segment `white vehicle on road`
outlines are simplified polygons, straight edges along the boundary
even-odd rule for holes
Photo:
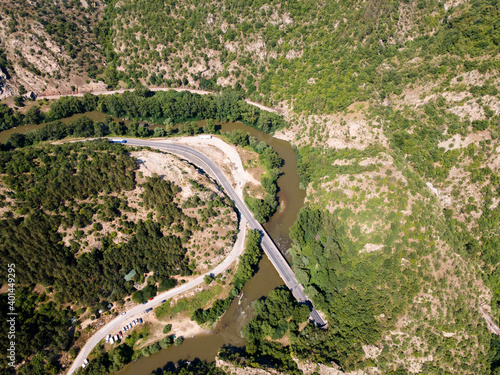
[[[82,368],[86,368],[89,363],[88,359],[86,359],[88,358],[84,359],[82,366],[81,366]]]

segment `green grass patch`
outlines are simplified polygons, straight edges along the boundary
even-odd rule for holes
[[[125,343],[131,347],[135,346],[139,340],[143,339],[146,340],[150,333],[150,330],[148,326],[145,326],[138,330],[136,329],[132,331],[130,335],[126,337],[125,342]]]
[[[180,313],[187,312],[190,314],[194,313],[195,310],[205,307],[209,302],[222,292],[222,286],[216,285],[209,289],[201,292],[192,297],[180,299],[175,305],[171,306],[170,304],[171,300],[169,300],[163,304],[159,307],[155,309],[155,313],[158,318],[161,319],[167,316],[175,316]]]

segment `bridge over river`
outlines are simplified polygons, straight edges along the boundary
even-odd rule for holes
[[[291,291],[299,303],[307,304],[311,309],[310,320],[319,327],[325,327],[326,323],[314,308],[312,303],[304,292],[304,288],[298,282],[293,271],[284,257],[260,223],[255,219],[247,206],[238,195],[229,181],[215,163],[206,155],[192,148],[178,144],[162,142],[154,142],[137,139],[127,139],[127,145],[141,146],[145,146],[163,150],[183,157],[205,171],[220,183],[228,195],[234,202],[241,215],[247,222],[248,228],[258,230],[261,234],[261,246],[280,276]]]
[[[254,218],[252,213],[216,164],[206,155],[192,148],[174,143],[149,141],[138,139],[125,138],[126,145],[148,147],[171,153],[181,157],[203,170],[223,187],[228,196],[232,199],[241,216],[241,224],[246,223],[248,228],[261,232],[261,246],[278,273],[299,303],[306,304],[310,309],[310,321],[319,327],[326,327],[327,325],[304,292],[304,288],[298,282],[291,268],[271,238],[258,221]],[[93,348],[109,333],[120,328],[126,320],[143,313],[146,308],[150,308],[160,304],[161,299],[167,298],[165,295],[161,295],[148,302],[147,306],[139,305],[114,319],[92,336],[83,347],[68,371],[68,375],[73,374],[81,365]],[[189,289],[188,283],[164,293],[180,293]],[[235,259],[226,259],[217,268],[228,267]],[[172,298],[170,294],[168,298]]]

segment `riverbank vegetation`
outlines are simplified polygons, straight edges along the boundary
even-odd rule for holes
[[[130,335],[125,337],[124,340],[120,340],[119,345],[106,351],[103,342],[99,343],[97,347],[92,352],[90,357],[88,366],[84,369],[78,369],[75,373],[81,375],[92,375],[113,373],[119,370],[129,363],[143,357],[148,357],[156,353],[173,345],[180,346],[184,340],[182,336],[166,335],[160,340],[145,346],[143,344],[150,334],[148,326],[138,330],[134,330]]]
[[[164,91],[153,92],[143,86],[132,91],[117,95],[96,95],[86,94],[82,97],[62,97],[51,104],[48,113],[41,112],[38,106],[33,106],[24,115],[4,105],[0,105],[0,130],[4,130],[24,124],[38,124],[62,119],[77,114],[98,110],[115,117],[147,121],[169,125],[201,119],[214,119],[220,122],[233,121],[240,121],[268,133],[272,133],[284,127],[285,123],[281,116],[274,113],[261,110],[257,107],[246,103],[239,92],[227,89],[215,94],[201,95],[188,92]],[[189,133],[190,129],[186,128],[184,132]],[[137,128],[134,130],[139,132],[142,130]]]
[[[205,292],[197,293],[196,297],[180,299],[173,307],[169,300],[154,310],[159,319],[171,313],[171,317],[189,308],[188,306],[193,304],[195,300],[200,300],[199,308],[192,314],[192,319],[201,325],[208,322],[213,323],[223,314],[233,300],[240,292],[246,282],[253,276],[262,252],[259,245],[260,235],[257,231],[248,231],[244,254],[240,258],[237,269],[231,281],[231,289],[227,298],[223,300],[217,299],[209,309],[204,308],[210,300],[199,296],[205,294],[210,297],[221,291],[220,287],[213,287]],[[157,341],[145,346],[141,344],[146,340],[148,333],[146,327],[139,331],[133,331],[132,335],[117,347],[105,352],[104,345],[100,344],[92,353],[89,366],[84,370],[79,370],[77,374],[98,374],[116,371],[125,365],[143,356],[149,356],[173,345],[178,346],[182,344],[183,338],[169,335],[172,326],[168,323],[163,330],[164,337]],[[210,364],[199,365],[203,368],[213,368]],[[305,308],[306,319],[309,310]],[[270,303],[276,300],[271,298]],[[290,296],[287,300],[290,302]],[[218,371],[223,374],[222,370]]]
[[[57,372],[61,370],[60,352],[76,351],[75,340],[80,336],[84,338],[100,320],[117,315],[121,305],[131,299],[139,303],[157,294],[157,288],[165,290],[174,286],[180,277],[190,275],[200,264],[201,260],[219,253],[217,246],[221,242],[224,248],[232,245],[236,215],[225,197],[208,180],[191,169],[186,184],[199,186],[191,192],[198,197],[197,204],[183,207],[191,195],[180,195],[181,175],[173,182],[154,175],[145,176],[135,160],[123,146],[102,141],[35,146],[0,152],[0,203],[2,214],[0,221],[0,254],[7,263],[16,263],[16,284],[24,293],[18,295],[16,306],[21,318],[30,314],[37,319],[18,326],[19,337],[31,337],[17,353],[16,361],[26,361],[19,370],[29,372],[34,368],[50,368]],[[211,248],[198,249],[203,242],[201,234],[217,222],[222,223],[227,230],[218,230],[220,241],[211,240]],[[5,349],[1,357],[2,368],[8,371]],[[207,210],[212,213],[207,217],[200,214]],[[32,357],[43,348],[45,354]],[[41,332],[45,335],[36,339],[37,332]],[[53,327],[46,326],[50,321]]]
[[[221,85],[238,91],[218,99],[169,93],[153,95],[140,88],[137,93],[102,98],[63,99],[45,114],[32,107],[25,114],[0,106],[0,130],[29,122],[38,123],[97,108],[111,115],[166,123],[157,135],[172,133],[171,123],[183,122],[182,133],[194,135],[199,131],[190,118],[233,119],[237,117],[261,129],[281,129],[280,135],[299,148],[299,167],[307,203],[292,230],[292,260],[294,270],[316,305],[326,314],[331,327],[325,332],[307,326],[290,348],[297,356],[325,363],[334,361],[347,371],[374,368],[383,373],[402,372],[482,374],[498,371],[498,340],[492,339],[478,310],[481,304],[498,321],[500,293],[498,264],[499,212],[499,73],[499,0],[434,1],[430,0],[323,2],[299,1],[277,2],[263,1],[203,3],[183,0],[174,3],[157,0],[110,1],[98,16],[88,17],[90,26],[101,20],[94,34],[99,57],[91,64],[82,63],[88,77],[110,87],[163,86],[201,88],[217,91]],[[35,6],[24,12],[11,10],[25,5],[12,4],[4,17],[9,45],[1,45],[9,76],[20,68],[38,88],[71,85],[60,74],[67,62],[37,65],[39,48],[12,48],[30,42],[24,18],[44,8]],[[52,43],[67,24],[71,46],[83,17],[68,23],[48,10],[39,21],[50,35],[32,38],[40,43]],[[244,96],[283,111],[290,124],[286,127],[255,108],[239,106]],[[122,136],[128,131],[120,122],[109,121],[108,131]],[[131,127],[134,136],[149,135],[149,130],[138,123]],[[21,136],[12,136],[11,146],[32,144]],[[60,130],[60,125],[39,139],[53,139]],[[60,44],[58,48],[71,54],[73,47]],[[38,78],[47,73],[46,83]],[[47,67],[61,67],[49,73]]]
[[[235,4],[215,3],[199,5],[187,0],[172,4],[159,1],[127,1],[117,7],[109,3],[113,17],[108,30],[112,37],[112,53],[108,54],[108,69],[100,71],[102,80],[114,87],[120,81],[129,86],[139,83],[155,85],[190,86],[211,89],[219,85],[230,86],[265,104],[279,103],[284,100],[292,102],[296,111],[327,113],[344,110],[355,101],[379,100],[402,93],[402,88],[421,82],[447,81],[451,76],[477,69],[490,73],[498,68],[498,60],[493,59],[499,52],[499,43],[495,33],[498,15],[498,0],[470,1],[450,6],[434,1],[393,1],[320,4],[295,1],[276,4],[269,1],[253,1]]]
[[[22,147],[49,140],[57,140],[69,137],[101,137],[105,136],[164,137],[184,134],[190,136],[203,132],[216,133],[216,128],[213,117],[219,121],[232,120],[241,120],[264,131],[273,132],[283,127],[281,118],[264,112],[260,116],[258,108],[246,104],[238,95],[231,91],[226,91],[220,96],[226,98],[216,105],[224,108],[223,113],[229,108],[238,107],[239,109],[230,109],[231,113],[227,119],[216,111],[210,112],[202,108],[214,106],[205,100],[206,96],[171,92],[166,96],[159,92],[154,97],[158,99],[155,104],[145,105],[155,107],[164,106],[169,109],[168,116],[161,112],[157,115],[139,111],[138,106],[141,100],[153,97],[154,93],[144,89],[114,97],[120,101],[114,104],[113,108],[123,108],[119,111],[109,108],[109,99],[103,96],[98,98],[88,94],[82,98],[64,97],[53,103],[49,112],[45,115],[38,111],[40,122],[49,119],[59,119],[47,124],[43,127],[23,134],[14,133],[6,140],[6,146],[11,148]],[[249,147],[259,154],[259,163],[264,166],[266,173],[261,182],[265,190],[265,196],[261,199],[245,194],[245,201],[259,222],[264,223],[275,213],[278,206],[277,195],[277,180],[280,174],[281,159],[272,148],[239,130],[235,130],[229,136],[229,142],[242,147]],[[65,124],[59,120],[81,112],[87,112],[99,109],[114,116],[125,116],[135,118],[147,118],[157,123],[165,123],[165,127],[157,127],[153,130],[148,129],[147,123],[132,122],[127,128],[121,121],[114,121],[110,115],[102,122],[94,122],[84,115]],[[205,126],[199,127],[192,119],[210,115]],[[241,108],[251,108],[255,116],[250,119],[240,113]],[[168,104],[162,102],[167,96],[174,100]],[[191,119],[174,128],[173,124],[187,119]],[[190,102],[195,96],[199,102]],[[128,102],[134,97],[133,106]],[[192,112],[187,107],[196,108]]]
[[[291,342],[292,348],[299,358],[327,364],[332,360],[346,370],[353,370],[375,365],[383,371],[395,370],[400,366],[405,368],[418,358],[422,372],[437,373],[445,367],[461,373],[489,373],[489,359],[483,350],[472,352],[463,345],[461,338],[465,335],[473,339],[475,347],[485,348],[486,354],[490,349],[490,336],[478,308],[488,289],[481,279],[478,265],[469,261],[465,245],[455,231],[450,229],[440,203],[423,181],[421,175],[413,170],[408,160],[381,147],[368,147],[363,150],[350,149],[333,150],[304,147],[299,150],[299,168],[303,186],[307,187],[309,204],[303,208],[290,232],[294,244],[291,250],[294,271],[318,309],[326,313],[330,328],[326,331],[311,329]],[[449,356],[443,348],[458,348],[471,359],[465,362],[463,355]],[[420,346],[407,342],[405,337],[419,337]],[[436,332],[453,332],[445,335]]]
[[[267,145],[263,141],[259,142],[255,137],[250,136],[241,130],[237,129],[232,131],[229,135],[229,141],[234,144],[241,147],[248,147],[258,154],[258,161],[265,169],[266,174],[261,177],[261,183],[264,188],[265,194],[262,199],[250,196],[246,190],[244,191],[245,197],[245,202],[252,212],[257,220],[261,223],[265,222],[275,213],[278,206],[277,194],[278,190],[277,180],[281,173],[279,168],[283,162],[273,148]]]
[[[216,300],[210,308],[201,307],[196,310],[190,318],[195,321],[200,325],[207,323],[213,324],[215,322],[221,317],[230,305],[234,298],[240,294],[243,287],[248,280],[253,276],[257,269],[257,267],[262,255],[262,251],[260,247],[260,233],[255,230],[248,230],[246,236],[245,252],[239,257],[237,269],[231,282],[231,289],[228,297],[223,300],[221,299]]]
[[[268,296],[254,302],[253,307],[256,315],[242,331],[242,335],[247,341],[245,348],[235,348],[227,347],[221,349],[218,355],[218,359],[231,363],[239,367],[249,367],[271,369],[288,374],[302,374],[293,358],[293,349],[289,346],[285,346],[275,341],[281,339],[285,336],[294,337],[299,333],[299,326],[308,319],[310,311],[306,305],[299,305],[289,290],[285,287],[280,287],[270,292]]]
[[[187,0],[174,3],[159,1],[98,1],[86,8],[78,7],[76,12],[67,5],[57,9],[50,7],[35,7],[25,10],[21,3],[5,5],[2,9],[6,16],[5,60],[18,65],[23,72],[18,78],[30,90],[30,84],[40,90],[40,84],[45,82],[51,91],[58,89],[68,92],[73,84],[66,76],[78,76],[89,81],[84,87],[100,84],[112,88],[119,86],[134,87],[138,84],[171,87],[189,86],[204,89],[216,89],[222,86],[230,86],[263,103],[292,102],[296,110],[323,113],[343,110],[356,101],[378,100],[403,93],[403,88],[423,82],[449,82],[451,76],[476,70],[492,72],[498,69],[498,40],[496,36],[498,0],[479,1],[473,0],[447,5],[434,1],[378,1],[326,4],[293,1],[279,4],[268,1],[253,1],[228,5],[224,3],[199,3]],[[44,39],[58,47],[48,52],[44,47]],[[40,30],[20,27],[40,21]],[[22,40],[29,48],[16,48]]]
[[[211,276],[208,278],[209,288],[205,290],[199,291],[192,297],[178,299],[174,302],[170,300],[155,309],[155,314],[159,319],[163,319],[167,317],[171,318],[183,313],[188,313],[193,321],[195,321],[200,325],[207,323],[213,324],[220,318],[230,305],[232,301],[241,291],[244,285],[254,274],[261,258],[260,237],[259,233],[253,230],[249,230],[246,235],[246,241],[244,254],[240,256],[238,265],[233,275],[229,285],[225,286],[226,282],[226,276],[221,275]],[[216,298],[222,294],[227,295],[224,299]],[[212,306],[207,308],[207,304]]]
[[[66,137],[85,137],[122,136],[126,135],[134,137],[165,137],[182,134],[190,136],[205,132],[214,134],[216,130],[213,118],[220,122],[229,121],[242,121],[265,132],[273,132],[284,127],[283,119],[275,114],[266,112],[246,103],[236,91],[226,90],[219,95],[203,95],[171,91],[154,93],[143,87],[132,92],[127,92],[117,96],[93,96],[86,93],[82,98],[74,97],[63,97],[52,104],[48,113],[44,114],[36,107],[32,107],[24,117],[25,121],[34,120],[32,113],[36,113],[36,123],[53,120],[42,128],[30,131],[25,134],[14,133],[6,140],[6,146],[14,148],[28,146],[42,141],[62,139]],[[259,142],[241,131],[237,130],[228,136],[231,143],[244,147],[249,146],[259,154],[259,161],[266,170],[266,174],[261,181],[266,193],[262,200],[245,194],[245,201],[259,222],[266,222],[275,212],[278,206],[277,195],[277,179],[280,173],[279,168],[282,162],[275,151],[263,142]],[[153,130],[148,129],[147,123],[133,121],[127,128],[121,121],[115,121],[109,116],[102,122],[94,122],[84,115],[66,124],[58,120],[77,114],[94,110],[100,110],[115,117],[123,117],[135,119],[146,119],[151,122],[165,124],[165,127],[157,127]],[[21,119],[22,115],[5,107],[4,123],[14,126],[14,118]],[[206,126],[198,127],[193,119],[208,119]],[[172,125],[180,123],[175,129]],[[19,124],[24,121],[16,120]]]

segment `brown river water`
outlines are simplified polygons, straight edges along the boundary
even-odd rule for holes
[[[252,302],[266,295],[277,286],[283,285],[283,282],[265,255],[259,265],[259,269],[252,279],[247,282],[242,291],[241,298],[236,298],[211,333],[184,339],[182,345],[162,350],[149,357],[143,357],[129,364],[116,374],[121,375],[143,375],[162,368],[170,362],[176,363],[177,361],[198,359],[208,361],[213,361],[219,350],[223,345],[244,346],[246,341],[239,335],[243,327],[251,320],[253,312],[251,306]],[[305,191],[299,188],[300,180],[297,171],[297,165],[296,152],[288,142],[275,138],[270,135],[239,122],[221,124],[221,132],[230,132],[236,129],[240,129],[271,146],[285,162],[281,169],[283,173],[278,180],[280,206],[277,211],[264,226],[267,231],[284,255],[290,246],[289,229],[296,219],[305,197]],[[28,125],[0,132],[0,142],[5,142],[9,135],[15,132],[22,133],[44,126],[40,125]],[[105,114],[95,111],[83,114],[95,121],[103,121]],[[67,122],[83,115],[79,114],[61,121]],[[199,121],[200,126],[204,123]]]

